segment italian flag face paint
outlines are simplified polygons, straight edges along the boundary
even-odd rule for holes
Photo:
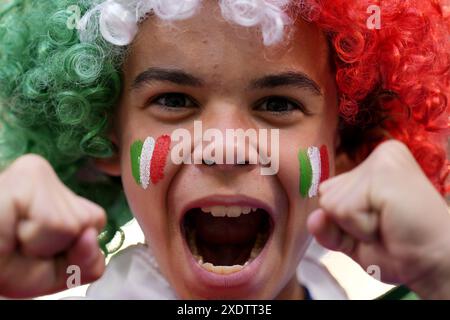
[[[169,152],[171,140],[169,136],[165,135],[160,137],[156,140],[152,137],[147,137],[144,142],[140,140],[134,142],[130,149],[131,158],[132,174],[137,184],[141,186],[143,189],[147,189],[150,183],[156,184],[158,182],[164,177],[164,169],[167,160],[167,156]]]
[[[329,178],[329,161],[327,147],[323,144],[320,148],[313,146],[305,150],[300,150],[298,155],[300,170],[300,192],[303,198],[309,197],[310,199],[318,194],[319,183]]]
[[[151,174],[150,173],[152,183],[155,184],[162,180],[164,176],[164,167],[165,167],[170,148],[171,140],[170,136],[166,135],[159,137],[156,141],[155,149],[153,153],[153,158],[152,158],[150,170]]]

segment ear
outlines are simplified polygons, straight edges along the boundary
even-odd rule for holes
[[[113,156],[106,158],[96,158],[94,161],[95,167],[102,172],[110,176],[121,176],[120,163],[120,153],[118,147],[118,141],[117,137],[112,133],[109,137],[113,145]]]
[[[340,151],[336,153],[335,164],[335,175],[337,175],[342,174],[351,170],[355,168],[357,165],[354,160],[351,159],[348,154],[342,151]]]
[[[351,170],[355,168],[358,164],[358,163],[357,159],[349,154],[342,146],[340,137],[338,137],[336,141],[336,146],[335,167],[335,175],[337,175],[342,174]]]

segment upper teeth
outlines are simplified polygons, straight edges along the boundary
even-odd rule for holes
[[[213,216],[218,217],[226,217],[224,216],[233,217],[238,217],[242,214],[249,214],[249,213],[257,210],[257,208],[246,207],[236,206],[213,206],[211,207],[205,207],[201,208],[202,211],[206,213],[211,213]]]

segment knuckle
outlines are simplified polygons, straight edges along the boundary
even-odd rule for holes
[[[98,227],[99,226],[103,227],[106,222],[106,212],[102,207],[95,203],[82,197],[78,197],[80,208],[78,212],[81,222],[86,225]]]
[[[102,228],[105,227],[107,220],[107,216],[106,212],[102,207],[101,210],[100,208],[96,214],[96,220]]]
[[[77,210],[77,213],[75,214],[75,218],[78,224],[79,224],[83,226],[89,226],[92,222],[93,221],[92,217],[89,213],[82,210]]]
[[[19,167],[26,170],[31,169],[34,171],[38,172],[51,170],[51,166],[47,160],[41,156],[34,154],[28,154],[23,156],[22,156],[15,161],[14,164],[15,167]]]
[[[326,210],[324,211],[329,211],[333,208],[333,204],[329,199],[329,197],[326,197],[322,195],[319,199],[319,206],[324,209]]]
[[[348,223],[352,221],[353,219],[353,212],[347,206],[343,205],[339,205],[335,207],[334,214],[341,222],[346,223]]]
[[[404,155],[409,153],[409,150],[407,146],[402,142],[401,141],[392,139],[384,142],[380,144],[377,148],[378,153],[380,154],[392,156],[397,155]]]
[[[404,143],[398,140],[391,140],[386,142],[388,143],[388,144],[393,151],[402,152],[408,152],[409,149],[408,148]]]
[[[397,171],[399,167],[403,162],[398,160],[405,158],[405,155],[409,153],[408,148],[402,143],[393,139],[388,141],[384,142],[374,150],[372,158],[372,169],[377,173],[391,173]]]
[[[75,221],[71,219],[65,219],[62,221],[53,221],[48,224],[48,227],[52,230],[63,234],[72,238],[74,238],[81,232],[82,228],[80,224]]]
[[[82,227],[80,224],[76,223],[65,223],[61,229],[70,236],[75,237],[81,232],[82,228]]]
[[[54,172],[52,167],[48,161],[44,158],[38,155],[32,154],[27,154],[17,159],[11,166],[9,171],[11,175],[14,179],[17,179],[17,176],[26,176],[28,181],[34,182],[39,181],[43,178],[47,179],[54,176]]]

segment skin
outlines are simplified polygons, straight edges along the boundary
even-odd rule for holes
[[[353,170],[324,182],[320,187],[320,207],[311,214],[308,220],[309,229],[320,243],[330,249],[344,252],[366,269],[371,265],[379,265],[383,282],[405,284],[422,298],[433,299],[450,299],[449,243],[450,239],[448,231],[450,216],[445,202],[426,177],[406,146],[396,141],[388,141],[377,147],[364,162]]]
[[[298,149],[325,144],[334,151],[339,141],[336,132],[338,118],[336,90],[329,64],[327,44],[321,32],[312,25],[300,23],[293,29],[294,40],[289,50],[266,50],[256,30],[233,26],[219,17],[211,19],[208,5],[193,18],[168,25],[152,17],[142,25],[123,67],[124,81],[122,96],[116,113],[112,138],[120,152],[110,160],[97,160],[97,166],[106,173],[122,177],[128,201],[165,276],[181,298],[202,298],[301,299],[303,295],[296,278],[295,271],[308,243],[310,232],[326,247],[347,253],[363,266],[378,264],[385,280],[405,283],[425,298],[448,298],[450,255],[449,235],[450,221],[445,203],[427,180],[408,150],[399,142],[388,142],[381,145],[361,165],[322,184],[319,198],[301,199],[298,190]],[[96,230],[104,224],[104,212],[98,206],[76,196],[61,184],[46,161],[35,156],[24,156],[0,175],[1,200],[0,209],[0,295],[15,297],[35,296],[61,290],[64,284],[64,267],[71,263],[83,266],[83,283],[89,283],[102,275],[104,263],[95,240]],[[238,288],[225,286],[212,290],[202,284],[187,270],[178,219],[184,204],[193,199],[213,194],[244,194],[263,200],[278,210],[279,216],[275,222],[274,235],[264,265],[251,281]],[[193,120],[201,120],[204,126],[224,130],[228,128],[280,128],[280,170],[276,176],[261,176],[258,165],[235,166],[175,165],[168,163],[163,181],[145,191],[136,184],[131,174],[129,148],[134,141],[149,136],[157,137],[181,127],[193,131]],[[267,89],[245,90],[252,80],[286,71],[302,72],[319,85],[320,96],[309,89],[287,86]],[[196,87],[175,84],[165,81],[154,81],[132,89],[137,75],[152,67],[182,70],[202,80],[204,86]],[[283,114],[269,112],[257,101],[275,95],[302,102],[307,112],[295,109]],[[181,92],[195,99],[195,106],[172,109],[161,107],[160,94]],[[24,169],[32,183],[11,183]],[[331,175],[342,170],[334,167],[341,155],[330,154]],[[37,257],[43,257],[47,269],[37,263]],[[26,278],[19,271],[30,270]],[[38,280],[43,278],[47,279],[45,285]],[[56,207],[53,199],[60,199]]]
[[[237,298],[272,299],[280,295],[289,298],[300,298],[301,294],[294,272],[308,242],[306,216],[317,204],[317,199],[300,201],[298,193],[298,149],[314,145],[328,144],[333,151],[337,123],[336,90],[328,62],[328,52],[324,36],[314,26],[303,24],[295,29],[296,42],[288,53],[280,48],[271,48],[280,51],[270,62],[266,59],[267,51],[256,29],[234,26],[220,18],[210,19],[208,7],[191,19],[175,23],[176,29],[156,19],[150,19],[142,27],[131,49],[124,67],[124,89],[117,116],[116,135],[120,151],[120,172],[130,205],[162,270],[181,298]],[[275,224],[274,241],[262,270],[251,283],[243,287],[222,288],[214,291],[206,286],[202,286],[186,267],[186,259],[181,256],[183,241],[178,218],[184,205],[189,201],[215,194],[237,195],[242,194],[266,201],[281,213]],[[129,146],[136,140],[149,135],[156,137],[179,128],[186,128],[193,134],[193,120],[201,120],[204,128],[216,128],[225,133],[226,128],[280,129],[280,171],[275,176],[261,176],[259,166],[216,166],[212,168],[202,165],[176,166],[170,163],[166,168],[164,181],[146,191],[136,185],[130,173]],[[252,80],[271,74],[289,72],[303,72],[320,86],[322,95],[314,94],[311,90],[288,86],[271,89],[246,90]],[[193,75],[205,82],[203,87],[180,86],[169,82],[155,81],[132,90],[134,78],[151,67],[178,69]],[[302,102],[312,115],[307,115],[297,109],[277,114],[264,110],[265,104],[257,109],[252,105],[269,96],[282,96]],[[196,107],[167,110],[156,103],[146,104],[149,99],[168,92],[180,92],[190,96],[200,103]],[[248,185],[258,186],[251,189]],[[238,35],[247,33],[244,37]]]

